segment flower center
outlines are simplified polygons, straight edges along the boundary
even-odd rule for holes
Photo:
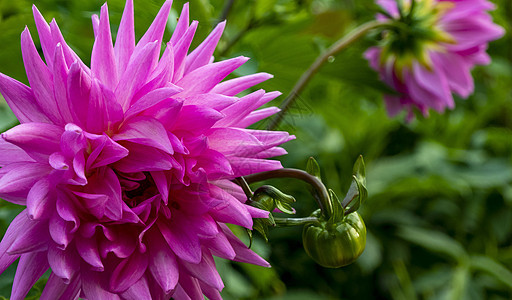
[[[442,29],[439,23],[440,18],[449,10],[453,8],[454,4],[450,2],[439,2],[432,0],[416,0],[412,2],[405,1],[402,8],[402,13],[400,17],[397,21],[397,27],[386,32],[383,39],[383,52],[381,64],[391,59],[395,59],[396,72],[406,67],[410,68],[413,62],[417,61],[428,69],[430,69],[432,63],[428,54],[429,51],[443,51],[442,43],[454,43],[453,37]]]
[[[147,172],[137,174],[133,177],[130,177],[121,175],[120,179],[123,192],[123,199],[128,206],[132,208],[138,206],[142,202],[158,194],[158,190],[151,175]]]

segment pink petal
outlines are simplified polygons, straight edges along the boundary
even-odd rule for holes
[[[50,181],[46,176],[33,185],[30,190],[27,197],[27,212],[30,219],[49,218],[51,214],[51,210],[54,206],[52,202],[53,202],[56,196],[53,190],[54,187],[50,187]]]
[[[229,96],[233,96],[249,88],[267,80],[274,77],[273,75],[266,73],[256,73],[258,74],[253,74],[228,80],[220,83],[213,88],[212,92],[221,94]]]
[[[142,276],[146,270],[148,263],[148,258],[147,254],[140,253],[136,251],[129,257],[122,260],[116,267],[112,273],[109,284],[110,290],[117,292],[124,292],[138,281]]]
[[[78,62],[74,62],[70,67],[67,85],[68,96],[69,102],[69,106],[73,115],[73,119],[75,123],[79,126],[84,127],[87,121],[87,117],[88,113],[91,86],[92,82],[90,77],[84,69],[80,65]]]
[[[234,235],[225,224],[218,224],[230,242],[234,249],[236,253],[235,261],[248,263],[257,265],[265,267],[270,267],[270,264],[251,250]]]
[[[53,44],[53,39],[52,39],[50,27],[35,5],[32,6],[33,15],[38,33],[43,53],[48,66],[51,70],[54,54],[55,44]]]
[[[159,12],[152,23],[142,38],[138,41],[137,47],[143,47],[147,44],[151,42],[157,41],[158,47],[158,52],[160,51],[159,47],[162,41],[163,36],[167,22],[172,3],[172,0],[167,0],[162,6]]]
[[[220,276],[216,269],[215,263],[212,256],[210,255],[203,254],[201,262],[197,264],[193,264],[185,262],[182,262],[183,266],[188,272],[188,273],[197,278],[208,285],[218,290],[223,290],[224,285]]]
[[[175,288],[179,278],[179,270],[175,255],[168,246],[160,234],[154,232],[148,236],[149,262],[149,270],[151,274],[160,287],[164,290],[165,293],[170,293]]]
[[[31,162],[24,162],[22,163],[17,163],[8,165],[0,170],[0,174],[3,174],[0,179],[0,197],[5,200],[17,204],[26,205],[26,198],[31,187],[41,178],[48,174],[51,170],[48,165]]]
[[[161,220],[157,222],[158,227],[164,238],[175,254],[180,258],[186,261],[193,263],[199,263],[201,260],[201,253],[200,242],[198,236],[190,229],[186,227],[181,227],[181,226],[177,228],[171,224],[168,225],[163,223]]]
[[[82,259],[93,267],[95,271],[103,271],[104,267],[99,254],[97,242],[95,237],[93,238],[81,237],[77,237],[75,240],[76,250],[77,248],[78,253]]]
[[[34,252],[28,253],[22,255],[19,262],[14,279],[11,296],[11,300],[23,300],[28,293],[32,286],[46,271],[49,267],[46,257],[46,252]]]
[[[125,142],[123,144],[129,151],[129,155],[114,164],[115,169],[122,172],[129,173],[156,171],[169,170],[173,168],[172,157],[169,155],[155,148],[133,143]]]
[[[112,44],[112,40],[110,28],[107,3],[105,3],[101,8],[100,21],[97,36],[94,43],[91,58],[91,69],[93,77],[97,78],[110,89],[112,90],[116,87],[118,79],[113,45]]]
[[[102,272],[98,272],[86,270],[81,271],[82,279],[82,291],[86,299],[103,300],[121,300],[121,298],[116,294],[111,293],[106,290],[103,286],[104,282],[103,274]]]
[[[184,74],[185,66],[185,60],[193,38],[198,26],[198,21],[193,21],[184,34],[174,44],[172,41],[175,35],[171,38],[171,43],[173,44],[174,56],[174,63],[173,68],[174,66],[173,82],[176,82],[182,78]]]
[[[170,154],[174,154],[173,148],[168,138],[167,132],[163,125],[158,121],[152,118],[140,116],[133,118],[122,126],[117,134],[112,137],[114,141],[127,141],[147,146],[154,147]]]
[[[130,105],[133,96],[137,91],[140,88],[145,84],[148,77],[155,66],[158,59],[159,52],[158,51],[159,46],[158,42],[152,42],[144,45],[142,49],[134,54],[131,58],[126,70],[121,77],[115,91],[116,98],[125,111]]]
[[[129,62],[135,46],[134,19],[133,0],[127,0],[125,6],[119,27],[116,38],[116,41],[114,49],[116,59],[117,71],[120,78],[125,71]]]
[[[15,162],[24,162],[22,161],[31,162],[35,161],[23,150],[17,146],[6,141],[2,138],[0,138],[0,167],[4,167],[8,164]]]
[[[62,118],[59,113],[58,106],[54,97],[52,75],[48,68],[41,59],[28,30],[26,28],[21,35],[21,45],[24,63],[30,85],[37,100],[42,110],[54,124],[62,124],[63,122]]]
[[[52,123],[52,120],[46,115],[44,110],[39,105],[31,89],[20,82],[5,75],[0,73],[0,92],[13,112],[21,123],[31,122]]]
[[[206,39],[193,51],[187,56],[186,61],[185,74],[190,72],[209,63],[212,56],[226,25],[226,21],[223,21],[218,24]]]
[[[80,277],[77,273],[74,278],[67,284],[59,277],[53,273],[51,273],[42,293],[40,300],[57,300],[76,299],[80,291],[81,283]]]
[[[60,142],[59,137],[62,135],[63,131],[61,127],[52,124],[44,123],[25,123],[14,127],[0,135],[2,139],[19,147],[34,159],[41,162],[47,162],[50,154],[51,154],[60,150]]]
[[[121,294],[122,298],[126,300],[132,300],[149,299],[153,299],[150,290],[146,276],[142,276],[137,282],[132,285],[125,291]]]
[[[185,91],[181,94],[186,95],[190,95],[194,93],[207,93],[228,75],[238,68],[248,60],[248,58],[241,56],[238,57],[218,62],[206,65],[195,70],[185,75],[182,79],[177,82],[177,86],[183,87]]]
[[[53,273],[57,276],[63,279],[65,284],[69,284],[76,273],[80,271],[80,260],[76,253],[75,249],[61,250],[56,245],[52,243],[48,249],[48,262],[51,268]]]
[[[128,119],[161,102],[182,91],[182,89],[176,86],[172,87],[166,87],[153,90],[142,97],[133,104],[127,111],[125,115],[125,119]],[[178,102],[177,99],[173,101]]]
[[[189,26],[189,6],[188,2],[183,5],[182,11],[177,24],[170,41],[171,44],[176,45],[177,40],[182,37],[183,37]]]

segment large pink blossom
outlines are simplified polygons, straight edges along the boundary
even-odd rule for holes
[[[203,299],[203,293],[210,299],[220,299],[219,291],[224,287],[212,256],[264,266],[270,265],[238,240],[225,223],[251,228],[254,218],[266,218],[268,213],[244,204],[246,198],[240,187],[230,181],[236,177],[281,168],[280,161],[266,159],[286,153],[279,145],[293,138],[288,133],[246,129],[250,125],[277,112],[276,108],[257,109],[280,94],[260,90],[237,97],[240,93],[272,76],[264,72],[224,81],[222,80],[248,60],[241,56],[215,63],[212,55],[225,26],[222,21],[194,51],[188,51],[199,22],[189,22],[188,5],[184,6],[171,40],[164,44],[162,40],[172,1],[166,1],[147,32],[137,43],[134,34],[133,1],[128,0],[113,45],[106,3],[98,16],[92,17],[95,36],[90,67],[86,66],[66,43],[55,21],[48,24],[34,5],[33,11],[44,57],[42,61],[27,28],[21,35],[22,54],[30,87],[0,73],[0,91],[21,123],[0,135],[0,198],[27,207],[13,221],[0,244],[0,273],[19,258],[11,300],[23,299],[34,283],[50,268],[51,274],[40,299],[149,299]]]
[[[471,70],[475,65],[489,64],[490,59],[486,52],[489,41],[495,40],[504,34],[503,29],[493,23],[488,11],[493,9],[494,5],[486,0],[411,0],[416,2],[412,14],[403,24],[409,27],[409,32],[401,30],[397,35],[390,30],[384,35],[381,46],[370,48],[365,54],[372,68],[378,71],[382,80],[399,93],[399,95],[386,95],[385,99],[389,115],[394,116],[403,109],[408,112],[407,120],[414,118],[413,109],[417,108],[426,117],[430,108],[440,112],[454,107],[452,92],[464,98],[468,97],[473,91],[474,87]],[[377,0],[378,4],[395,19],[400,19],[396,0]],[[410,8],[411,1],[404,1],[404,16]],[[379,15],[379,19],[387,19],[384,15]]]

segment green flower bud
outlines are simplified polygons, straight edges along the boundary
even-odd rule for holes
[[[324,220],[319,209],[310,216],[319,218],[320,221],[305,225],[303,232],[303,243],[306,253],[319,264],[325,267],[332,268],[338,268],[352,263],[361,255],[364,250],[366,242],[366,228],[362,218],[357,212],[350,213],[338,222],[331,222]]]

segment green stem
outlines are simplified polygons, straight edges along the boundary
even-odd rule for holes
[[[368,32],[373,29],[393,26],[391,20],[383,21],[374,20],[366,23],[359,26],[336,42],[315,60],[311,66],[303,73],[287,97],[280,106],[281,111],[273,118],[267,128],[271,130],[275,129],[279,124],[285,114],[309,81],[328,60],[328,58],[337,54],[362,37]]]
[[[304,225],[306,224],[319,222],[319,219],[315,217],[306,217],[304,218],[274,218],[274,220],[277,226],[282,227],[287,227]]]
[[[325,186],[320,179],[302,170],[289,168],[285,168],[276,170],[263,172],[245,176],[246,183],[252,183],[269,179],[274,178],[295,178],[306,182],[310,184],[318,193],[320,197],[315,197],[319,206],[322,211],[323,215],[328,219],[332,214],[332,204],[327,190]]]

